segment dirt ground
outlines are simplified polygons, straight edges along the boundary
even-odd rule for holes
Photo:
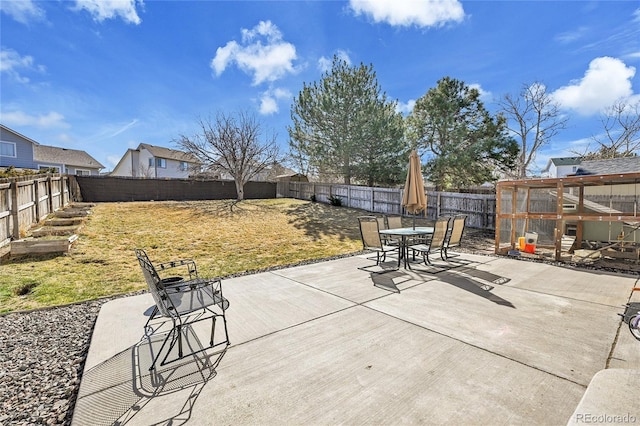
[[[606,257],[591,261],[586,260],[579,262],[568,261],[562,262],[557,262],[552,258],[553,254],[550,252],[540,258],[532,256],[523,255],[518,258],[521,260],[543,262],[568,267],[607,271],[616,273],[631,274],[640,276],[640,263],[630,260],[606,258]],[[462,244],[458,251],[474,254],[491,255],[495,255],[495,239],[494,232],[467,228],[461,242]]]

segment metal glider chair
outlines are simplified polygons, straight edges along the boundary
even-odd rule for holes
[[[169,347],[160,364],[162,366],[181,359],[186,356],[193,355],[211,348],[229,344],[225,312],[229,305],[228,300],[223,297],[221,279],[199,279],[195,262],[189,259],[178,260],[158,264],[156,269],[143,249],[134,249],[147,284],[155,302],[153,311],[144,327],[145,336],[151,341],[151,336],[165,323],[167,318],[171,320],[172,326],[155,356],[149,370],[153,370],[165,347],[169,342]],[[209,347],[193,350],[185,354],[183,349],[183,341],[188,328],[195,323],[211,319],[212,324],[209,343]],[[216,319],[221,318],[223,322],[224,340],[215,343]],[[162,279],[158,272],[167,271],[186,272],[185,276],[174,276]],[[166,361],[176,344],[178,348],[178,358]],[[161,317],[165,318],[155,331],[152,325],[152,320]]]
[[[363,246],[364,250],[376,251],[376,265],[378,265],[385,261],[387,253],[394,252],[399,253],[399,246],[397,245],[391,246],[384,243],[379,233],[380,230],[378,220],[372,216],[360,216],[358,218]]]

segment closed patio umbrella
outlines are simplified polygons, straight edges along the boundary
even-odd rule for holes
[[[422,211],[426,211],[427,202],[421,169],[421,163],[416,150],[413,150],[410,155],[408,172],[402,198],[402,207],[409,213],[416,215]],[[415,215],[413,226],[415,227]]]

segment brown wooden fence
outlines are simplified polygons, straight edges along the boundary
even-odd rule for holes
[[[306,182],[278,182],[277,196],[309,200],[314,199],[320,202],[329,203],[331,198],[339,197],[342,205],[375,213],[394,215],[404,214],[401,204],[403,188],[383,188],[336,184],[330,184]],[[466,214],[468,227],[491,230],[495,230],[496,199],[495,194],[484,194],[426,191],[427,199],[427,208],[426,217],[431,220],[443,215]]]
[[[71,196],[68,176],[62,175],[39,175],[0,179],[0,247],[7,245],[13,239],[20,239],[28,229],[39,222],[49,214],[63,207],[69,203]]]

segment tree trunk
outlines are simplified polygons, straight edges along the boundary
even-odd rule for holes
[[[238,180],[235,181],[236,186],[237,196],[237,201],[241,201],[244,200],[244,184]]]

